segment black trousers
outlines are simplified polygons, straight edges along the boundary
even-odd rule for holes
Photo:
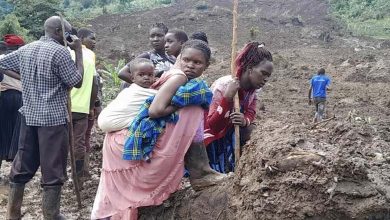
[[[31,180],[40,165],[42,176],[41,182],[42,186],[50,186],[61,185],[64,183],[66,176],[67,159],[69,143],[68,136],[68,125],[48,126],[49,127],[34,126],[28,126],[24,117],[22,117],[21,129],[19,139],[19,147],[15,158],[12,164],[10,176],[10,181],[14,183],[26,183]]]
[[[20,128],[21,115],[18,111],[22,105],[22,93],[19,91],[11,89],[1,92],[0,97],[0,160],[12,161],[16,154],[18,147],[18,143]]]

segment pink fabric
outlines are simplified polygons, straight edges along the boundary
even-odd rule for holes
[[[103,166],[100,181],[91,216],[92,219],[106,218],[112,215],[112,219],[137,219],[137,207],[155,205],[159,205],[178,189],[184,170],[184,157],[199,127],[199,123],[203,118],[203,111],[201,107],[193,106],[184,108],[179,111],[179,120],[176,124],[168,124],[164,132],[159,139],[152,153],[152,159],[150,164],[143,161],[126,161],[122,159],[123,144],[126,138],[127,129],[107,134],[104,141],[103,150]]]
[[[202,142],[203,144],[204,136],[204,113],[202,116],[202,119],[197,130],[193,139],[194,144],[195,143],[199,143]]]
[[[170,78],[174,75],[184,75],[187,79],[187,77],[180,69],[172,68],[168,71],[163,73],[159,79],[149,88],[153,89],[157,89],[157,90]]]

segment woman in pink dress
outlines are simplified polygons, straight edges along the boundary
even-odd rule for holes
[[[103,167],[99,185],[92,212],[91,219],[138,219],[137,207],[159,205],[178,189],[184,170],[184,161],[186,156],[186,165],[190,172],[192,185],[201,187],[211,185],[220,180],[222,176],[213,172],[208,165],[208,161],[203,142],[203,124],[204,110],[199,106],[182,107],[178,112],[180,117],[176,124],[168,123],[165,129],[158,139],[151,155],[152,159],[150,163],[143,160],[135,161],[122,160],[123,147],[127,137],[127,129],[107,134],[104,141],[103,150]],[[189,80],[199,77],[208,66],[211,52],[207,44],[198,40],[192,40],[184,44],[181,55],[179,69],[173,69],[162,76],[152,87],[159,90],[149,109],[149,118],[159,118],[170,114],[176,111],[176,107],[170,105],[172,98],[179,87],[183,85]]]

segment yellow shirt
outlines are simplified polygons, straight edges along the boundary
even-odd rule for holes
[[[91,94],[92,90],[93,78],[96,71],[95,66],[95,55],[93,51],[87,48],[83,44],[82,48],[83,60],[84,72],[82,86],[79,88],[72,88],[71,92],[72,112],[83,113],[89,114]],[[75,55],[74,51],[71,51],[72,58],[75,60]]]

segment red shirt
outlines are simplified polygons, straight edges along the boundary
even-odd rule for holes
[[[229,116],[232,111],[234,106],[232,101],[228,101],[224,96],[224,94],[230,81],[232,80],[232,76],[224,76],[215,81],[211,87],[213,94],[213,99],[211,104],[209,110],[205,112],[205,128],[204,141],[206,146],[215,140],[219,139],[225,136],[228,130],[234,126],[229,120]],[[249,125],[255,119],[256,113],[257,91],[247,91],[239,90],[240,105],[243,112],[245,118]]]

